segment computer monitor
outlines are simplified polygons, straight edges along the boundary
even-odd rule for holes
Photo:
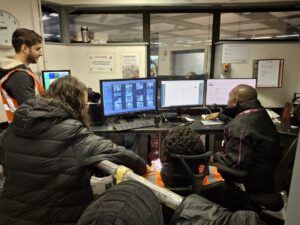
[[[230,79],[207,79],[206,92],[206,104],[207,106],[214,105],[214,104],[222,106],[226,106],[227,104],[229,93],[234,87],[240,84],[245,84],[253,87],[256,88],[256,79],[238,78],[234,78]]]
[[[42,75],[43,85],[45,90],[48,90],[51,83],[57,79],[62,77],[69,76],[71,75],[70,70],[44,70],[42,71]]]
[[[110,116],[114,116],[128,114],[130,115],[135,113],[152,111],[156,110],[156,78],[142,78],[138,79],[133,79],[111,80],[100,80],[101,98],[103,114],[106,117]]]
[[[203,106],[204,102],[204,80],[159,80],[160,92],[160,108],[170,108],[174,107],[175,108],[186,107]]]

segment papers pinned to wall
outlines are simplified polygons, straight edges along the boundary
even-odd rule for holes
[[[89,72],[106,72],[104,73],[110,72],[114,72],[114,63],[115,65],[114,58],[114,54],[112,53],[88,53],[88,60]]]
[[[139,62],[139,54],[137,53],[125,53],[121,55],[122,59],[122,70],[123,78],[138,78],[139,76],[140,69]]]
[[[249,59],[249,48],[247,45],[239,44],[229,44],[223,46],[222,57],[222,63],[234,63],[238,64],[247,63]]]
[[[284,64],[284,59],[262,59],[260,60],[254,60],[254,64],[253,73],[255,78],[257,78],[257,87],[273,87],[277,88],[282,87],[283,68]]]

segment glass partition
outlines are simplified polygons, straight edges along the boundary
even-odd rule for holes
[[[212,14],[208,13],[165,13],[161,14],[150,14],[150,48],[151,70],[150,74],[159,76],[164,75],[184,75],[188,76],[193,75],[199,75],[208,72],[212,32]]]

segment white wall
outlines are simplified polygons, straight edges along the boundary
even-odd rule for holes
[[[106,79],[118,79],[122,78],[122,71],[121,58],[124,53],[137,53],[139,57],[139,65],[140,77],[146,77],[146,46],[88,46],[64,45],[60,45],[46,44],[45,49],[46,69],[70,69],[72,76],[79,78],[83,82],[89,87],[91,87],[94,91],[99,92],[99,80]],[[108,73],[93,72],[89,72],[88,55],[90,53],[113,53],[115,59],[114,72]]]
[[[39,23],[39,17],[38,0],[1,0],[0,3],[0,8],[9,12],[16,16],[20,23],[21,27],[31,29],[35,31],[41,35],[41,31]],[[12,56],[14,55],[14,51],[13,48],[5,49],[1,48],[0,51],[0,62],[3,57]],[[0,100],[0,122],[4,122],[7,121],[5,114],[3,109],[2,100]],[[33,66],[31,67],[33,71],[40,71],[40,68],[42,68],[42,58],[41,60],[40,58],[38,66]]]
[[[258,59],[284,59],[284,63],[283,80],[282,88],[258,88],[258,97],[262,103],[266,107],[283,107],[287,101],[291,101],[295,92],[300,92],[300,65],[299,61],[300,57],[300,43],[249,43],[251,44],[246,44],[249,48],[249,59],[247,63],[243,64],[231,64],[232,69],[230,75],[225,77],[232,78],[246,78],[252,77],[253,65],[253,60]],[[221,61],[222,49],[224,44],[217,46],[215,69],[215,73],[214,77],[216,78],[220,77],[221,69]]]

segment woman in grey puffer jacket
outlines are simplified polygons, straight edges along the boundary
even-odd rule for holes
[[[88,116],[86,104],[87,100],[87,89],[85,85],[73,77],[63,77],[52,83],[46,95],[28,101],[19,107],[15,114],[13,123],[9,125],[8,129],[1,134],[0,145],[0,162],[3,166],[5,178],[3,193],[0,203],[0,224],[29,225],[74,225],[86,207],[94,199],[90,183],[90,169],[94,164],[103,160],[108,160],[118,164],[122,164],[132,169],[138,174],[143,175],[146,170],[145,162],[133,152],[128,150],[90,132],[88,128]]]

